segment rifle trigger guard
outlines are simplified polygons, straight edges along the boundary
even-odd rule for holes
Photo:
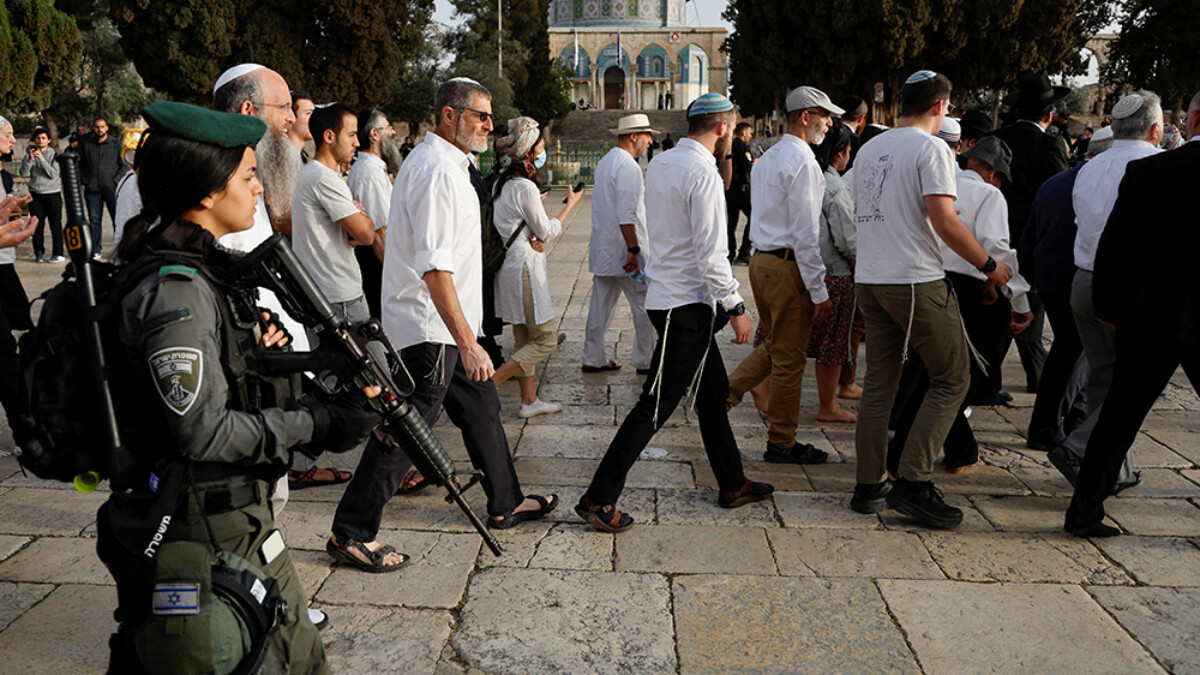
[[[475,469],[470,469],[468,470],[456,471],[454,475],[465,475],[469,476],[469,480],[461,487],[461,492],[465,493],[467,491],[473,486],[480,482],[484,474],[482,471]],[[447,503],[453,503],[453,498],[448,495],[444,498]]]

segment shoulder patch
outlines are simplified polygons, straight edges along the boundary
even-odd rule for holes
[[[186,347],[175,347],[160,350],[149,356],[148,361],[160,395],[169,408],[182,417],[193,406],[202,385],[203,365],[203,353],[197,349]]]
[[[193,279],[197,273],[197,268],[179,264],[172,264],[161,267],[158,274],[159,277],[169,277],[187,279]]]

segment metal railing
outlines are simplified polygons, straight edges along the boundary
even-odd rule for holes
[[[609,152],[612,146],[587,146],[571,144],[565,145],[555,143],[556,147],[547,148],[548,157],[546,166],[543,170],[544,180],[547,184],[560,185],[572,185],[581,181],[591,185],[593,181],[595,166],[603,156]],[[490,148],[480,156],[480,166],[485,175],[490,174],[495,162],[494,150]],[[578,164],[578,171],[573,167]]]

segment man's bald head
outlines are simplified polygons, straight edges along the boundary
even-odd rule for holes
[[[222,79],[229,75],[235,75],[215,89],[213,95],[213,108],[218,111],[256,116],[267,123],[269,132],[277,136],[285,136],[295,120],[291,105],[290,91],[284,78],[277,72],[265,67],[249,64],[229,69]]]

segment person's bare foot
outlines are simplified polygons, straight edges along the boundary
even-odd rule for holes
[[[404,564],[407,560],[408,556],[397,552],[390,552],[384,558],[382,564],[386,567]],[[374,564],[357,546],[351,546],[346,549],[351,555],[368,565]],[[370,551],[376,551],[382,548],[382,544],[376,540],[371,542],[361,544],[361,546],[366,548]],[[335,546],[339,545],[335,535],[331,535],[331,539]]]
[[[857,414],[839,407],[835,407],[832,411],[821,410],[818,412],[817,419],[822,422],[843,423],[853,423],[857,422]]]
[[[857,400],[861,399],[863,391],[861,387],[854,383],[840,387],[837,396],[842,399],[851,400]]]

